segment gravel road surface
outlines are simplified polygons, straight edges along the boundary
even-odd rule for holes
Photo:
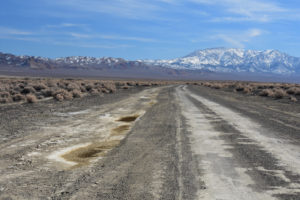
[[[300,104],[240,94],[191,85],[177,85],[142,89],[135,89],[103,96],[86,97],[82,99],[60,103],[48,101],[31,104],[0,106],[0,199],[80,199],[99,199],[104,200],[123,199],[132,200],[151,199],[190,200],[194,199],[213,200],[268,200],[274,199],[293,200],[300,199]]]

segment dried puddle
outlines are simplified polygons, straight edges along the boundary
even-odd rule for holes
[[[95,142],[86,146],[81,147],[73,149],[59,156],[69,163],[73,163],[75,164],[71,167],[74,168],[79,167],[90,164],[91,161],[96,158],[106,156],[104,155],[120,144],[121,141],[129,131],[131,127],[128,123],[131,123],[135,121],[140,115],[133,115],[129,116],[125,116],[118,119],[117,122],[122,122],[127,123],[122,125],[121,125],[111,130],[111,131],[110,135],[106,141],[99,142]]]
[[[132,122],[136,120],[139,116],[140,115],[133,115],[131,116],[126,116],[119,119],[116,121],[123,122]]]
[[[78,167],[89,164],[92,159],[98,157],[103,156],[110,150],[120,144],[120,140],[109,140],[111,141],[107,141],[96,143],[91,144],[87,146],[75,149],[67,153],[62,155],[61,157],[67,161],[76,163],[77,164],[72,167]]]

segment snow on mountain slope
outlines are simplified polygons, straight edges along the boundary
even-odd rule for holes
[[[178,69],[182,69],[207,70],[215,72],[249,72],[262,73],[285,74],[291,74],[300,73],[300,58],[293,57],[275,50],[256,51],[252,50],[248,50],[229,48],[214,48],[210,49],[199,50],[194,52],[184,57],[168,60],[144,60],[144,62],[151,64],[158,65],[166,67]]]

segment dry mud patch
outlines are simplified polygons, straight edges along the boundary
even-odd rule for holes
[[[152,105],[149,103],[157,100],[155,100],[161,88],[153,88],[135,92],[128,91],[127,96],[121,97],[116,101],[108,99],[106,103],[99,104],[97,103],[89,105],[84,102],[78,102],[76,109],[71,109],[68,107],[54,108],[50,114],[46,108],[39,113],[35,113],[36,118],[34,123],[25,129],[23,134],[16,134],[9,140],[4,140],[0,142],[1,151],[0,156],[1,163],[0,168],[0,199],[6,195],[20,199],[31,199],[43,194],[55,194],[59,191],[57,186],[71,183],[81,176],[87,171],[91,170],[98,160],[103,158],[108,152],[117,147],[130,131],[134,125]],[[64,102],[57,104],[69,106],[72,103]],[[39,104],[29,105],[38,108]],[[42,191],[39,194],[37,188]],[[39,120],[39,116],[44,120]],[[4,133],[1,137],[6,137]],[[26,118],[26,112],[23,119]]]

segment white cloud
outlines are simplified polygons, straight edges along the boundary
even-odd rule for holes
[[[116,16],[124,16],[128,18],[138,18],[147,16],[151,17],[153,13],[161,9],[161,7],[157,5],[157,2],[173,3],[173,0],[161,0],[155,2],[144,0],[111,0],[107,1],[89,0],[68,0],[64,1],[58,0],[54,0],[50,3],[53,3],[70,8],[81,11],[110,14]]]
[[[228,35],[220,34],[212,37],[214,37],[214,38],[223,40],[224,41],[234,47],[240,48],[244,48],[244,46],[243,42],[236,38],[234,38]]]
[[[191,2],[213,6],[222,8],[221,11],[223,11],[225,16],[212,18],[211,21],[219,22],[226,21],[234,22],[243,21],[247,21],[268,22],[279,18],[278,15],[282,15],[283,16],[291,12],[289,9],[284,8],[273,1],[261,0],[260,1],[256,0],[188,0]]]
[[[33,35],[33,33],[28,31],[21,30],[7,27],[0,27],[0,35],[4,35],[8,36],[15,35],[21,35],[25,36],[28,35]]]
[[[60,23],[62,24],[51,25],[47,25],[44,27],[49,28],[63,28],[78,27],[85,27],[88,25],[84,24],[80,24],[68,23]]]
[[[228,33],[221,33],[213,35],[210,38],[210,40],[221,40],[227,43],[233,47],[242,48],[244,48],[245,44],[251,42],[252,39],[261,36],[264,32],[265,34],[265,31],[258,29],[250,29],[242,32]]]
[[[100,44],[90,43],[86,43],[80,42],[82,43],[76,43],[61,41],[55,41],[51,44],[62,46],[69,46],[76,47],[87,48],[104,49],[108,49],[125,48],[130,48],[135,46],[124,44]]]
[[[94,36],[86,34],[76,33],[70,32],[72,33],[68,33],[73,37],[79,39],[87,38],[91,38]]]
[[[150,38],[136,37],[121,36],[117,35],[97,35],[95,36],[103,39],[116,40],[126,40],[131,41],[146,42],[158,42],[155,40]]]
[[[183,19],[182,18],[170,17],[167,15],[172,12],[175,13],[195,14],[197,13],[207,17],[206,20],[213,22],[236,22],[251,21],[264,23],[281,19],[286,20],[293,20],[300,18],[299,11],[288,8],[278,3],[278,0],[273,1],[269,0],[150,0],[89,0],[54,0],[50,1],[42,0],[48,4],[53,4],[67,9],[73,10],[79,15],[86,12],[90,14],[95,13],[109,14],[109,15],[133,19],[150,20],[171,21]],[[208,14],[207,12],[200,7],[191,5],[192,4],[205,5],[212,8],[214,11]],[[69,14],[72,12],[66,12]]]
[[[40,40],[37,38],[32,36],[36,36],[36,33],[31,32],[24,30],[17,29],[8,27],[4,27],[0,26],[0,38],[3,39],[15,40],[24,41],[38,42]]]
[[[250,29],[247,34],[250,38],[260,36],[262,34],[262,30],[258,29]]]
[[[114,34],[108,35],[100,34],[96,33],[86,34],[78,33],[70,32],[72,33],[67,33],[71,36],[77,39],[82,39],[86,38],[92,39],[96,39],[113,40],[122,40],[129,41],[146,42],[158,42],[157,40],[150,38],[140,37],[130,36],[112,35]]]

